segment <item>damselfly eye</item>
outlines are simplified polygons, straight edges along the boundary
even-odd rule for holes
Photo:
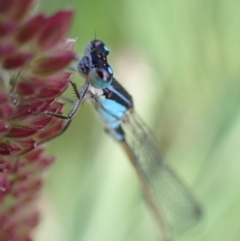
[[[85,51],[85,55],[87,55],[93,52],[95,52],[101,55],[102,57],[106,57],[109,53],[109,49],[107,47],[102,41],[98,40],[94,40],[92,41],[86,46]]]
[[[106,66],[106,70],[105,68],[94,68],[89,72],[88,76],[88,80],[91,86],[92,85],[94,88],[99,89],[103,89],[109,86],[112,82],[113,71],[112,70],[110,66]]]
[[[88,74],[91,62],[91,57],[90,55],[88,56],[84,56],[79,62],[77,67],[79,72],[84,74]]]
[[[102,43],[99,43],[96,47],[96,51],[97,51],[105,55],[106,57],[109,53],[109,50],[105,44],[101,42]]]

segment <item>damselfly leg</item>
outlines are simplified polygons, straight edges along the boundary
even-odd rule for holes
[[[86,82],[82,87],[80,92],[78,91],[77,86],[73,81],[70,81],[70,83],[73,89],[75,95],[77,99],[74,101],[71,100],[67,98],[63,98],[65,101],[70,103],[73,104],[72,108],[67,116],[49,112],[39,113],[37,114],[40,115],[47,115],[52,116],[59,119],[66,120],[67,122],[61,130],[60,132],[46,140],[43,141],[37,144],[39,145],[51,140],[61,135],[67,130],[70,125],[73,118],[77,112],[80,107],[83,100],[87,92],[89,85],[90,84]]]
[[[67,120],[72,120],[75,115],[80,107],[81,104],[83,99],[84,99],[86,93],[89,85],[89,83],[85,83],[82,87],[81,91],[79,92],[75,83],[71,81],[70,82],[70,83],[73,88],[75,95],[77,98],[77,99],[74,104],[71,110],[67,116],[56,114],[48,112],[43,113],[45,114],[56,117],[57,118]]]

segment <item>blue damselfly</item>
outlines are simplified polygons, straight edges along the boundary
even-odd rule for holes
[[[77,97],[77,100],[68,116],[64,116],[47,113],[56,117],[69,120],[67,127],[80,106],[82,100],[87,99],[96,109],[104,123],[105,129],[123,148],[127,154],[137,173],[142,187],[143,192],[155,216],[165,240],[170,240],[170,230],[183,231],[198,223],[202,215],[201,209],[195,198],[179,177],[175,173],[164,160],[159,151],[158,146],[150,130],[135,112],[133,101],[132,97],[124,88],[113,76],[113,71],[107,61],[109,50],[101,40],[93,40],[86,46],[84,57],[78,62],[78,71],[85,79],[85,83],[79,91],[75,83],[71,82],[73,88]]]

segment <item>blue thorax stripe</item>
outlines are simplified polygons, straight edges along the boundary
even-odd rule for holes
[[[132,108],[133,106],[133,101],[131,95],[113,78],[112,84],[103,90],[104,94],[107,99],[110,99],[118,103],[119,104],[124,106],[127,110]]]

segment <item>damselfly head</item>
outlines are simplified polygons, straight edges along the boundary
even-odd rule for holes
[[[99,40],[92,40],[87,46],[85,50],[85,56],[79,61],[78,66],[78,71],[83,74],[87,76],[89,82],[94,88],[101,89],[108,87],[111,84],[113,76],[113,71],[107,61],[107,55],[109,54],[109,50],[103,42]]]
[[[82,73],[87,75],[91,69],[96,68],[104,68],[111,76],[113,75],[113,71],[112,69],[107,62],[107,59],[103,56],[100,55],[99,52],[95,51],[91,51],[88,55],[82,57],[78,64],[78,71]]]

